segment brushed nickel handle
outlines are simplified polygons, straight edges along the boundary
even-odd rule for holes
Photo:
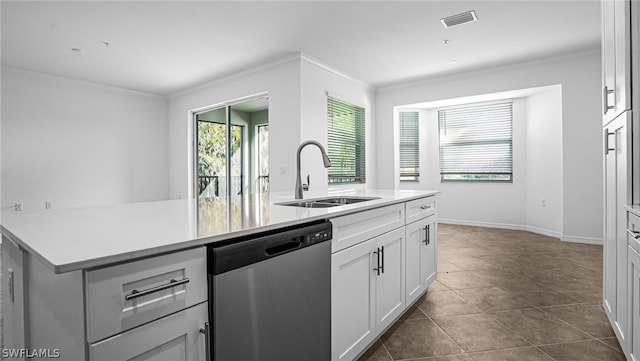
[[[425,205],[424,205],[420,207],[421,210],[425,210],[431,208],[431,206]]]
[[[211,357],[210,338],[210,326],[209,322],[205,322],[204,327],[199,330],[199,332],[203,334],[205,338],[205,360],[207,361],[211,361]]]
[[[614,148],[610,148],[609,145],[609,137],[610,135],[614,135],[614,133],[608,131],[608,128],[604,128],[603,132],[604,140],[604,154],[606,155],[610,152],[608,151],[613,151],[616,149]]]
[[[381,273],[384,274],[384,246],[381,246],[381,251],[380,251],[382,255],[381,258],[382,258],[381,265]]]
[[[127,301],[144,296],[157,292],[174,287],[185,284],[189,283],[189,278],[185,278],[181,280],[172,279],[166,284],[162,285],[143,290],[133,289],[130,294],[124,296],[125,300]]]
[[[612,89],[608,89],[608,87],[606,85],[603,89],[603,104],[604,114],[607,114],[607,111],[615,108],[615,106],[612,106],[608,105],[608,95],[614,93],[614,90]]]
[[[640,239],[640,233],[639,231],[627,230],[629,235],[635,239]]]

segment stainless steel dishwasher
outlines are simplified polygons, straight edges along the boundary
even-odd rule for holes
[[[279,231],[235,240],[231,244],[209,246],[208,259],[210,320],[213,326],[211,338],[213,359],[217,361],[272,361],[329,360],[331,356],[331,248],[332,226],[330,222],[323,221]]]

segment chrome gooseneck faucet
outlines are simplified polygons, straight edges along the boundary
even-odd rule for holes
[[[309,140],[300,144],[297,151],[297,170],[295,190],[295,199],[303,199],[303,189],[301,179],[301,169],[300,158],[302,149],[306,146],[310,144],[317,146],[320,150],[322,154],[324,166],[326,168],[330,167],[331,163],[325,150],[323,146],[318,142],[313,140]]]

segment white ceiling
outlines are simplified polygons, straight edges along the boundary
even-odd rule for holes
[[[167,95],[258,65],[302,52],[343,73],[376,87],[419,78],[431,77],[538,58],[598,48],[600,43],[600,5],[598,0],[549,1],[542,0],[464,1],[196,1],[109,1],[39,2],[1,1],[1,65],[52,74],[156,94]],[[474,9],[479,21],[445,29],[438,19]],[[70,48],[80,48],[83,52],[74,52]]]

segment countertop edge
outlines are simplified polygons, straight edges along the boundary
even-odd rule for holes
[[[640,217],[640,205],[634,204],[630,205],[627,205],[625,206],[628,211],[639,217]]]
[[[408,195],[400,199],[390,199],[372,204],[363,204],[359,203],[345,206],[335,212],[328,214],[309,216],[288,221],[243,230],[233,231],[218,235],[179,241],[170,244],[124,253],[89,259],[81,261],[61,264],[55,264],[41,254],[2,225],[0,227],[2,235],[25,251],[32,255],[53,273],[57,274],[108,267],[118,264],[125,263],[188,249],[200,247],[226,240],[298,225],[309,222],[325,219],[329,220],[338,217],[391,205],[428,197],[435,196],[441,192],[438,191],[426,191],[422,194]]]

